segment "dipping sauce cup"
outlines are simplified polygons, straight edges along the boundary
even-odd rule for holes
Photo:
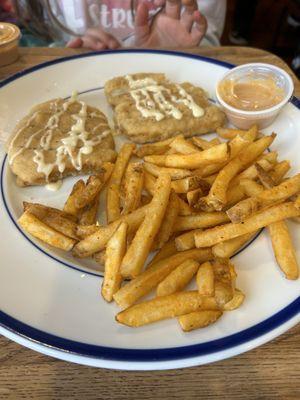
[[[281,110],[287,103],[290,99],[294,90],[293,82],[289,74],[280,68],[269,64],[259,63],[252,63],[236,67],[227,72],[217,84],[216,91],[216,97],[225,112],[230,123],[241,129],[247,129],[255,124],[261,129],[270,125],[275,119]]]
[[[0,66],[8,65],[14,62],[18,57],[18,45],[20,37],[20,31],[18,27],[10,23],[0,22]]]

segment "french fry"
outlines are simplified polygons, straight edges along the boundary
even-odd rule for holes
[[[179,292],[186,287],[196,273],[199,267],[199,263],[192,259],[188,259],[178,266],[162,281],[158,284],[156,292],[156,296],[166,296],[175,292]]]
[[[226,214],[227,213],[221,212],[201,212],[194,215],[178,217],[174,228],[176,232],[180,231],[196,229],[210,227],[224,223],[229,221],[229,219]]]
[[[243,150],[222,169],[219,173],[211,188],[206,200],[208,204],[213,207],[217,210],[221,210],[227,202],[227,198],[226,194],[231,180],[243,169],[245,168],[261,155],[261,153],[272,143],[276,136],[274,133],[270,136],[266,136],[250,144],[247,148]]]
[[[233,297],[230,301],[223,305],[223,310],[226,311],[231,311],[236,309],[240,307],[242,304],[245,298],[245,297],[244,293],[240,290],[239,289],[235,289],[235,291]]]
[[[170,147],[176,151],[176,153],[187,154],[195,153],[199,152],[199,149],[193,144],[187,141],[184,137],[179,135],[170,143]]]
[[[188,191],[187,194],[187,200],[190,207],[194,207],[198,204],[199,200],[199,199],[205,195],[204,191],[200,188],[197,188],[199,189]]]
[[[195,242],[194,235],[196,231],[200,232],[203,230],[201,229],[196,229],[187,232],[175,238],[175,244],[178,251],[182,251],[189,250],[195,248]]]
[[[156,235],[160,227],[168,204],[171,187],[171,180],[169,175],[165,174],[158,178],[156,186],[156,191],[151,202],[148,206],[145,217],[137,231],[135,236],[130,245],[123,259],[120,270],[123,277],[126,278],[132,278],[137,276],[141,271],[151,248]]]
[[[230,223],[220,226],[205,230],[205,231],[195,233],[195,243],[197,248],[206,247],[210,247],[216,244],[245,234],[254,232],[275,222],[300,215],[300,211],[297,210],[293,202],[286,202],[266,209],[248,218],[243,223]]]
[[[105,250],[102,251],[94,254],[93,253],[93,258],[97,263],[98,264],[102,266],[106,265],[105,264],[106,258]]]
[[[158,297],[135,305],[117,314],[116,319],[118,322],[128,326],[137,327],[145,325],[154,322],[169,318],[171,318],[185,314],[198,310],[201,306],[202,300],[201,296],[195,291],[189,291],[176,293],[166,296]]]
[[[276,183],[268,172],[265,171],[260,165],[256,163],[255,166],[257,170],[257,175],[259,180],[263,185],[265,188],[269,189],[275,186],[276,184]]]
[[[227,214],[232,222],[238,223],[244,220],[251,214],[272,204],[277,204],[284,201],[293,195],[298,193],[300,190],[300,174],[298,174],[293,177],[270,189],[263,190],[260,194],[241,201],[228,210],[227,209]]]
[[[249,131],[249,130],[256,131],[257,135],[258,133],[258,129],[256,125],[254,125],[248,130],[244,130],[228,128],[224,128],[220,127],[216,129],[217,134],[221,137],[225,139],[232,139],[239,135],[242,137],[248,133]]]
[[[107,244],[105,256],[105,270],[104,277],[102,285],[101,293],[103,297],[107,302],[111,302],[113,298],[113,294],[117,292],[119,289],[122,281],[122,277],[120,273],[120,266],[124,255],[126,250],[126,240],[127,224],[124,222],[120,224],[120,225],[109,240]]]
[[[18,221],[18,222],[22,228],[33,236],[48,244],[52,246],[66,251],[70,251],[73,247],[76,241],[74,239],[70,238],[55,230],[41,221],[34,215],[29,212],[30,211],[25,211],[21,216]]]
[[[134,154],[140,158],[143,158],[144,156],[156,154],[164,154],[169,148],[170,143],[175,139],[173,137],[162,141],[143,145],[135,149]]]
[[[178,196],[177,195],[178,199],[179,209],[178,215],[181,216],[185,216],[192,215],[193,213],[193,211],[185,201]]]
[[[145,171],[144,174],[144,181],[143,183],[146,190],[151,196],[153,196],[155,191],[156,178],[151,174]]]
[[[295,203],[294,203],[296,208],[299,209],[300,209],[300,195],[298,195],[295,201]]]
[[[77,231],[77,224],[72,220],[68,216],[68,215],[60,210],[50,207],[45,206],[40,204],[23,202],[24,211],[28,211],[28,212],[36,217],[50,227],[68,237],[78,240]]]
[[[91,203],[99,193],[104,184],[104,174],[100,175],[93,175],[89,177],[86,184],[84,189],[80,194],[80,195],[75,198],[74,203],[76,209],[80,210]]]
[[[138,208],[140,204],[144,178],[144,172],[143,167],[141,163],[130,163],[127,168],[124,185],[125,191],[124,201],[123,206],[122,215],[128,214]]]
[[[91,225],[77,225],[76,234],[80,239],[84,239],[89,236],[96,232],[98,232],[101,226],[94,224]]]
[[[192,175],[192,173],[190,170],[177,168],[167,168],[158,166],[149,162],[145,162],[144,165],[144,169],[151,174],[156,177],[158,177],[163,174],[168,174],[171,178],[172,180],[181,179]]]
[[[273,171],[269,172],[271,177],[277,184],[281,182],[281,181],[289,170],[291,169],[289,161],[285,160],[275,165]]]
[[[167,258],[177,253],[177,250],[175,245],[175,241],[172,239],[171,239],[161,247],[161,248],[155,255],[149,264],[148,264],[146,268],[150,268],[153,264],[165,258]]]
[[[202,138],[198,137],[192,137],[192,142],[198,147],[202,150],[205,150],[221,143],[219,139],[217,138],[214,139],[210,141],[208,141]]]
[[[229,152],[227,143],[223,143],[199,152],[190,154],[182,155],[175,154],[167,155],[165,157],[164,164],[166,167],[196,169],[209,164],[214,163],[221,163],[227,160],[229,156]],[[164,156],[156,156],[159,157],[164,157]]]
[[[224,258],[229,258],[232,256],[241,248],[253,237],[254,233],[250,233],[243,235],[227,241],[221,242],[213,246],[212,249],[213,254],[215,257]]]
[[[135,148],[135,144],[130,144],[126,143],[128,144],[124,144],[119,153],[112,173],[110,179],[108,186],[107,193],[107,202],[106,206],[107,220],[108,223],[112,222],[116,220],[120,217],[121,210],[120,209],[120,185],[128,163],[131,156]]]
[[[135,231],[141,223],[145,217],[146,211],[149,206],[150,205],[146,205],[136,210],[129,214],[122,216],[117,220],[112,223],[105,226],[95,227],[94,226],[95,232],[86,237],[74,246],[73,252],[76,257],[82,258],[91,256],[91,255],[104,249],[108,241],[115,231],[121,222],[126,222],[128,225],[128,233],[131,233]],[[78,230],[77,228],[77,235],[80,236]],[[83,227],[79,227],[84,231]]]
[[[208,193],[210,187],[208,183],[198,176],[196,174],[195,176],[185,177],[187,178],[179,179],[174,181],[173,180],[171,184],[172,190],[173,188],[176,193],[186,193],[193,190],[200,188],[201,188],[203,193]]]
[[[298,279],[299,275],[299,269],[298,265],[295,250],[291,238],[287,225],[285,221],[279,221],[269,225],[268,230],[272,243],[273,250],[278,264],[287,279],[293,280]]]
[[[197,286],[199,294],[203,295],[204,296],[214,296],[214,272],[212,264],[210,262],[206,262],[202,264],[201,264],[198,270],[196,278]]]
[[[153,264],[134,279],[120,288],[118,292],[113,295],[114,299],[118,305],[123,309],[129,307],[141,298],[149,293],[153,289],[169,274],[180,264],[184,261],[189,258],[199,262],[203,262],[212,258],[212,254],[210,249],[195,249],[177,253],[167,258],[162,259]]]
[[[168,241],[171,236],[173,232],[174,225],[176,221],[179,209],[178,196],[176,196],[175,192],[171,191],[168,204],[163,220],[161,224],[160,229],[155,239],[156,248],[161,249],[164,244]]]
[[[216,310],[205,310],[203,311],[195,311],[191,313],[183,315],[178,317],[178,321],[181,327],[184,332],[188,332],[196,329],[203,328],[215,322],[222,316],[222,311]]]
[[[232,296],[233,296],[235,287],[236,273],[233,265],[230,261],[229,259],[223,259],[217,258],[213,260],[212,259],[211,263],[213,267],[215,280],[221,282],[226,285],[230,287],[232,292]]]
[[[81,179],[75,183],[69,196],[63,207],[63,211],[76,217],[78,216],[80,209],[76,207],[76,202],[77,198],[81,196],[85,189],[85,185],[84,181]]]
[[[248,179],[244,179],[240,181],[240,187],[241,185],[245,193],[248,197],[252,197],[257,195],[261,193],[264,189],[262,185],[252,180]]]
[[[229,303],[233,298],[234,296],[234,292],[229,284],[216,280],[215,283],[215,295],[214,295],[217,305],[222,309],[224,308],[225,304]]]
[[[84,225],[91,225],[95,224],[97,220],[97,216],[99,205],[99,194],[98,194],[91,203],[86,206],[83,210],[79,217],[79,224]]]

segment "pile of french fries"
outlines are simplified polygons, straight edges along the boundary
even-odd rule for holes
[[[55,209],[39,204],[24,203],[24,212],[19,220],[20,225],[32,235],[55,247],[72,252],[76,258],[92,257],[100,264],[104,264],[105,270],[101,293],[107,302],[114,300],[123,310],[116,315],[116,321],[129,326],[136,327],[164,319],[177,317],[181,328],[186,331],[204,327],[213,323],[225,312],[238,308],[243,302],[245,296],[236,286],[236,273],[230,258],[240,249],[263,227],[267,227],[277,262],[287,279],[297,279],[299,272],[295,252],[285,220],[291,218],[297,219],[300,214],[300,174],[286,178],[290,165],[288,160],[278,161],[278,153],[268,150],[277,135],[263,136],[255,126],[246,131],[226,128],[217,129],[218,137],[210,141],[197,137],[186,139],[181,135],[164,141],[137,147],[133,144],[123,144],[115,164],[107,163],[103,165],[103,171],[90,177],[85,183],[82,179],[77,181],[62,210]],[[106,188],[106,225],[100,225],[97,220],[100,192]],[[139,300],[156,289],[155,296],[146,301]],[[188,289],[194,277],[197,290]],[[147,258],[156,251],[150,263]]]

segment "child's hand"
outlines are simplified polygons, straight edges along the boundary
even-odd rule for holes
[[[111,35],[107,33],[100,28],[92,28],[87,30],[85,34],[82,37],[73,39],[67,43],[67,47],[74,48],[82,48],[80,47],[87,48],[93,50],[99,51],[109,49],[115,49],[120,47],[119,42]]]
[[[193,47],[198,46],[205,34],[207,29],[207,22],[205,17],[199,12],[196,0],[155,0],[155,4],[159,6],[165,6],[164,11],[158,14],[152,24],[149,20],[149,11],[146,3],[139,4],[135,19],[135,44],[140,47]],[[181,14],[182,7],[185,8]]]

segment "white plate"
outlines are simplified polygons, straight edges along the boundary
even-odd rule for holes
[[[0,333],[32,349],[66,360],[100,367],[124,369],[166,369],[203,364],[232,356],[251,349],[270,340],[299,322],[300,296],[300,280],[294,282],[284,279],[276,264],[267,235],[263,232],[245,249],[234,258],[238,275],[237,286],[246,293],[246,300],[241,308],[225,315],[215,324],[207,328],[189,333],[183,333],[179,328],[176,320],[169,320],[140,328],[134,329],[119,325],[113,320],[118,308],[113,304],[107,304],[100,296],[101,277],[97,271],[92,271],[93,264],[78,261],[43,245],[22,232],[16,221],[21,212],[22,200],[28,200],[61,206],[75,179],[66,179],[60,192],[52,193],[43,188],[18,188],[7,164],[4,149],[1,149],[1,179],[0,238]],[[215,82],[232,66],[219,61],[186,54],[152,51],[126,51],[81,55],[49,62],[20,73],[0,83],[0,130],[9,132],[18,120],[27,113],[31,106],[52,98],[69,96],[74,89],[78,89],[81,98],[91,104],[99,107],[111,116],[102,88],[106,80],[117,75],[144,71],[163,72],[176,81],[188,80],[205,88],[213,99]],[[280,151],[280,159],[290,159],[292,163],[292,173],[300,170],[299,150],[300,146],[300,112],[294,98],[294,105],[290,103],[267,132],[275,131],[279,134],[272,148]],[[300,242],[300,231],[295,223],[290,222],[290,226],[295,245]],[[296,247],[300,259],[300,245]]]

